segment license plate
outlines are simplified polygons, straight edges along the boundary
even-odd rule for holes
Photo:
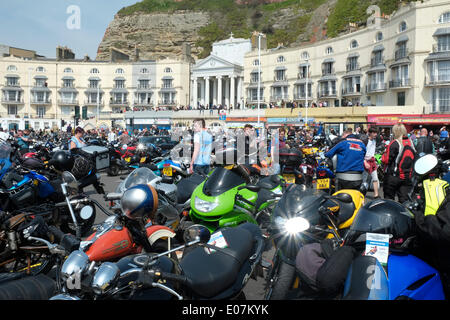
[[[146,157],[142,157],[140,160],[140,163],[145,163],[146,159]]]
[[[317,189],[329,189],[330,187],[330,179],[328,178],[324,179],[318,179],[317,182]]]
[[[131,157],[128,157],[126,158],[125,159],[126,162],[131,162]]]
[[[295,175],[293,174],[284,174],[283,177],[285,179],[286,183],[293,184],[295,183]]]
[[[229,170],[233,169],[234,165],[228,165],[224,167],[225,169]]]
[[[163,170],[163,175],[168,176],[172,176],[172,167],[164,167]]]

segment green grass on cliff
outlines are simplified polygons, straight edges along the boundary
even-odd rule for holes
[[[390,15],[396,10],[401,2],[411,2],[416,0],[338,0],[334,9],[328,18],[327,25],[327,36],[331,38],[336,37],[348,27],[348,23],[365,23],[369,16],[366,11],[369,6],[373,4],[378,5],[382,14]]]
[[[229,37],[231,31],[236,38],[249,38],[254,30],[262,31],[267,37],[268,48],[276,47],[280,42],[286,46],[296,41],[299,35],[303,34],[311,18],[313,11],[328,0],[287,0],[279,2],[264,4],[259,0],[252,0],[246,5],[237,5],[234,0],[185,0],[181,1],[169,0],[144,0],[133,5],[123,8],[117,13],[120,17],[140,12],[147,13],[161,12],[168,13],[184,10],[209,12],[212,22],[199,30],[200,39],[195,45],[204,49],[199,58],[205,58],[210,54],[213,42],[224,39]],[[338,0],[327,21],[327,31],[328,37],[336,37],[347,28],[349,22],[365,23],[368,17],[366,10],[370,4],[378,4],[382,12],[389,14],[396,10],[401,0]],[[283,28],[277,29],[273,28],[274,14],[283,9],[290,9],[299,14],[295,20],[285,24]],[[408,2],[413,0],[405,0]]]

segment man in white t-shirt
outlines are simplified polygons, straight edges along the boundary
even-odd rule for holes
[[[10,134],[6,131],[3,130],[3,128],[0,128],[0,140],[1,140],[0,142],[3,142],[7,140],[10,136]]]
[[[377,173],[377,167],[376,162],[374,157],[376,149],[376,138],[378,133],[376,127],[370,127],[368,131],[368,138],[366,146],[366,152],[365,156],[364,161],[365,170],[363,174],[363,181],[367,180],[369,173],[372,178],[373,187],[374,191],[374,199],[379,198],[379,181]]]
[[[114,129],[112,129],[108,134],[108,142],[110,142],[111,143],[116,141],[117,139],[117,135]]]

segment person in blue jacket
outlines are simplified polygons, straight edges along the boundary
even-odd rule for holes
[[[343,189],[352,189],[359,190],[363,181],[364,163],[364,159],[366,151],[366,145],[352,133],[352,128],[346,130],[343,135],[343,139],[325,154],[326,157],[331,158],[337,154],[337,164],[335,169],[336,173],[336,191]]]

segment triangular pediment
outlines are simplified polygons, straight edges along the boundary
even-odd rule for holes
[[[217,69],[230,68],[234,68],[239,67],[239,66],[222,58],[218,57],[214,55],[211,55],[206,58],[198,61],[193,68],[193,71],[206,70]]]

